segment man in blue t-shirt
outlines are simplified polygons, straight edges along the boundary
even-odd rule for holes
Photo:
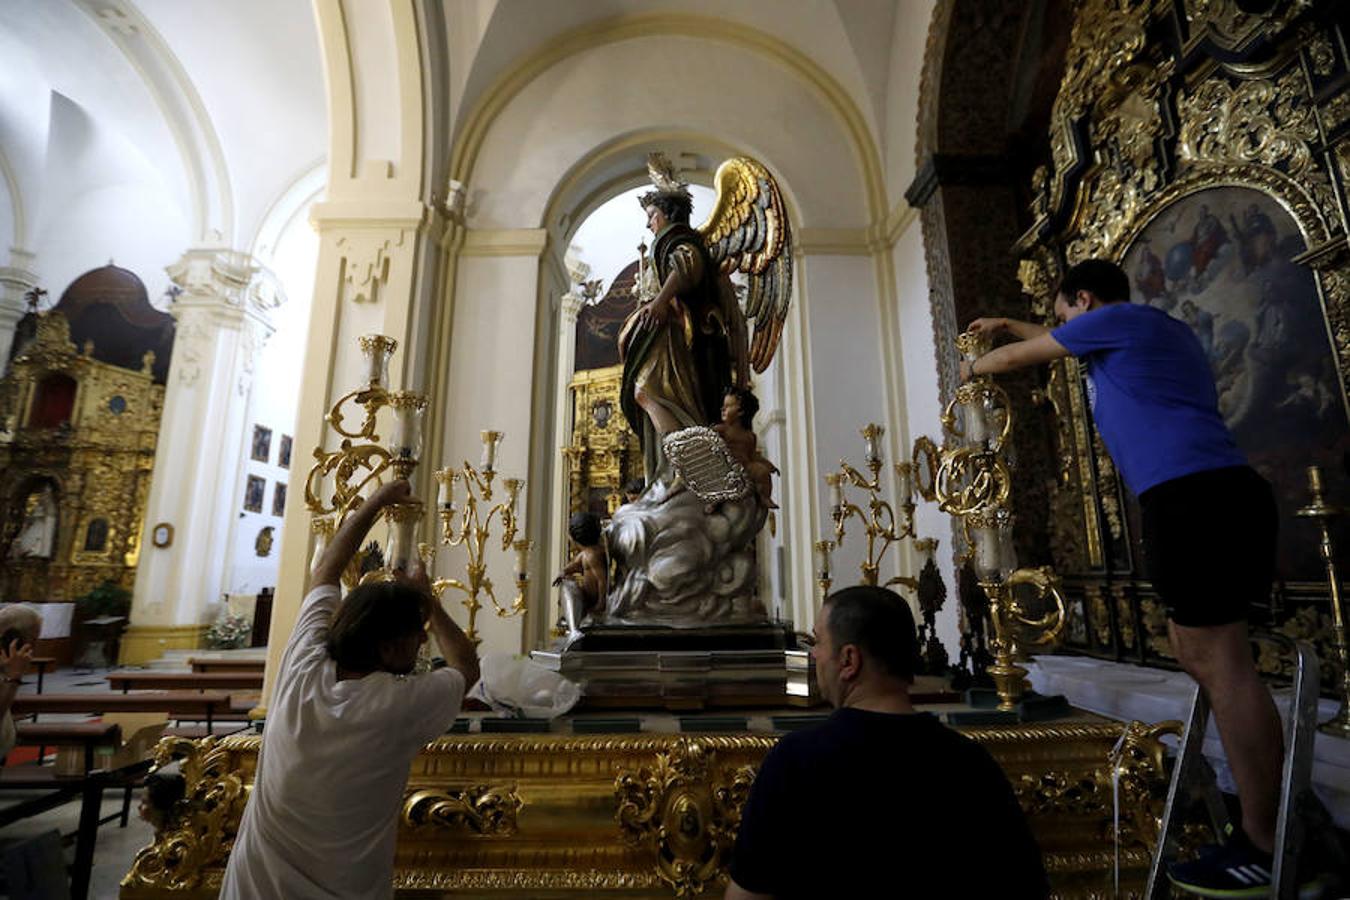
[[[1139,497],[1147,572],[1169,614],[1169,634],[1176,659],[1206,692],[1240,794],[1243,832],[1217,851],[1170,869],[1174,883],[1196,891],[1223,891],[1223,897],[1262,896],[1268,891],[1284,739],[1277,710],[1255,667],[1248,641],[1246,615],[1250,604],[1268,599],[1274,573],[1277,514],[1270,485],[1249,467],[1218,412],[1216,387],[1204,350],[1190,327],[1157,308],[1129,302],[1130,286],[1124,270],[1105,260],[1087,260],[1073,267],[1060,284],[1055,303],[1057,329],[1003,318],[980,318],[970,324],[970,332],[1008,333],[1016,340],[962,366],[961,378],[1006,372],[1072,355],[1086,367],[1089,400],[1096,426],[1126,486]]]

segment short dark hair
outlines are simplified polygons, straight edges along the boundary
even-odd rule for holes
[[[640,478],[632,478],[622,487],[622,492],[627,495],[629,494],[639,496],[645,492],[646,488],[646,483],[644,479]]]
[[[1121,267],[1109,261],[1100,259],[1087,259],[1072,267],[1059,283],[1058,292],[1072,301],[1078,291],[1085,290],[1092,293],[1105,303],[1129,302],[1131,290],[1128,277]]]
[[[912,682],[918,658],[918,645],[915,621],[908,605],[896,592],[876,586],[858,585],[833,593],[824,601],[830,638],[836,648],[849,644],[857,645],[865,655],[893,677]]]
[[[327,641],[328,654],[344,669],[354,672],[371,672],[381,670],[380,643],[395,640],[419,633],[425,625],[424,595],[420,590],[397,581],[379,581],[359,586],[350,593],[340,606],[332,622]]]
[[[596,514],[589,512],[578,512],[571,516],[568,523],[568,532],[573,541],[582,546],[593,546],[599,542],[601,533],[600,520]]]
[[[741,412],[741,423],[746,429],[751,429],[753,420],[760,408],[760,404],[756,396],[751,390],[734,386],[728,386],[723,395],[736,397],[739,403]]]
[[[692,214],[692,197],[685,195],[653,191],[640,197],[640,203],[644,210],[651,206],[660,210],[669,222],[688,225]]]

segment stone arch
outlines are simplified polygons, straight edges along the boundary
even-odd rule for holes
[[[1059,84],[1072,16],[1064,0],[957,0],[934,7],[922,68],[916,139],[916,177],[905,198],[920,211],[941,400],[947,403],[956,388],[958,361],[953,338],[972,319],[983,314],[1030,318],[1030,307],[1017,281],[1018,262],[1012,248],[1029,221],[1025,211],[1032,164],[1045,138],[1049,111]],[[1031,402],[1040,374],[1031,371],[1003,379],[1013,398],[1015,419],[1014,454],[1020,462],[1017,504],[1019,552],[1024,563],[1048,560],[1048,501],[1050,444],[1045,411]]]

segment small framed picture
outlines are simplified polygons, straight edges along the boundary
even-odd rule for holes
[[[248,475],[243,507],[245,511],[261,514],[266,482],[262,477]]]
[[[272,509],[272,515],[278,517],[283,517],[286,503],[287,487],[286,483],[277,482],[274,487],[274,491]]]
[[[279,439],[278,452],[278,465],[283,468],[289,468],[291,460],[292,446],[292,436],[283,434]]]
[[[166,548],[172,544],[174,529],[172,525],[167,523],[158,523],[152,530],[152,545],[158,548]]]
[[[269,461],[272,433],[271,429],[255,424],[253,433],[251,459],[258,461],[265,462]]]

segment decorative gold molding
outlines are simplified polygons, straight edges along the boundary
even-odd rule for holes
[[[202,648],[209,625],[171,625],[167,626],[135,625],[129,626],[120,638],[119,665],[139,665],[162,657],[166,651]]]

